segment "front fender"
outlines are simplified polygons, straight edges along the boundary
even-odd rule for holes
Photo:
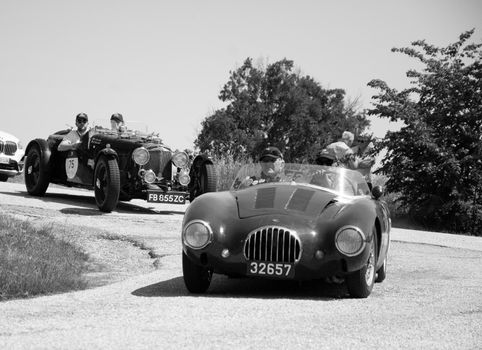
[[[108,159],[116,159],[118,162],[119,158],[119,157],[117,153],[114,149],[110,148],[105,148],[98,152],[98,153],[95,158],[95,161],[96,165],[98,161],[100,157],[100,156],[104,156]]]
[[[23,159],[25,159],[25,158],[32,147],[36,147],[40,150],[41,154],[41,159],[47,164],[49,163],[51,155],[51,150],[46,140],[38,138],[30,141],[25,150],[24,156]]]
[[[193,173],[198,174],[200,170],[202,165],[205,163],[209,164],[213,164],[212,160],[206,155],[205,154],[201,154],[197,156],[196,156],[194,160],[193,161],[190,172],[192,175]]]

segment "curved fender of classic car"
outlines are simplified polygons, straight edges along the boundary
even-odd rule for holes
[[[95,162],[96,164],[100,156],[105,156],[109,159],[117,159],[118,161],[118,156],[117,152],[113,149],[109,147],[107,147],[98,152],[95,159]]]
[[[208,163],[213,164],[212,160],[206,155],[202,154],[201,154],[199,155],[198,155],[194,158],[192,168],[199,170],[199,169],[203,163],[207,162]]]
[[[193,220],[201,219],[210,223],[211,227],[217,231],[222,226],[224,222],[238,221],[236,200],[232,193],[228,191],[221,192],[209,192],[197,197],[195,202],[192,202],[186,210],[183,220],[183,229],[186,224]]]
[[[41,153],[43,159],[48,163],[49,160],[51,155],[51,151],[49,146],[46,140],[38,138],[37,139],[31,140],[28,144],[25,151],[25,155],[27,155],[30,150],[33,146],[37,146]]]

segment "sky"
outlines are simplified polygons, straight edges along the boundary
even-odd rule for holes
[[[377,91],[366,86],[371,79],[383,79],[391,88],[402,89],[410,85],[405,71],[417,67],[416,61],[400,53],[391,53],[391,47],[409,47],[411,42],[422,39],[437,46],[445,46],[456,41],[462,32],[476,28],[471,41],[482,42],[482,0],[383,0],[345,1],[299,0],[295,1],[277,0],[196,0],[0,0],[0,130],[13,134],[25,144],[35,138],[46,138],[51,133],[74,125],[75,115],[80,112],[88,113],[90,121],[108,120],[113,113],[123,113],[125,121],[144,122],[174,149],[192,148],[204,119],[223,106],[218,96],[229,75],[249,56],[256,62],[273,63],[284,58],[290,59],[303,75],[309,75],[325,88],[343,88],[349,100],[358,99],[362,108],[371,108],[371,98]],[[399,127],[383,119],[373,118],[371,129],[375,136],[383,137],[386,131]]]

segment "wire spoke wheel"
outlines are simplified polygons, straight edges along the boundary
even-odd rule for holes
[[[374,226],[372,233],[368,258],[366,264],[359,270],[353,272],[346,276],[346,281],[349,293],[352,297],[357,298],[365,298],[370,295],[374,285],[376,276],[376,270],[375,272],[377,257],[377,240],[376,229]]]

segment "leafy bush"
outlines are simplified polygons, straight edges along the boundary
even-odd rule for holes
[[[84,288],[85,282],[82,277],[82,273],[86,267],[87,255],[71,244],[54,237],[52,233],[52,227],[46,227],[39,229],[35,228],[28,222],[0,213],[0,220],[2,224],[0,228],[0,300],[4,299],[67,291]]]

